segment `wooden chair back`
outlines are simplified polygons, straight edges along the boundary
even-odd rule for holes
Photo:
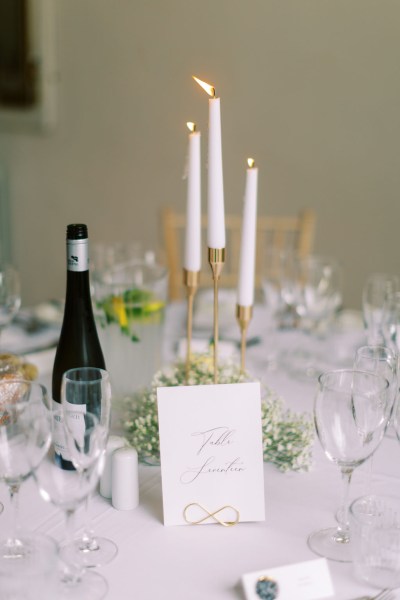
[[[292,247],[300,256],[306,256],[311,253],[313,248],[316,216],[313,210],[305,210],[294,216],[258,216],[257,223],[255,284],[256,289],[260,288],[264,263],[264,258],[267,248],[274,247],[281,250]],[[175,212],[168,207],[163,210],[162,217],[164,240],[165,261],[169,272],[169,300],[177,300],[184,297],[184,290],[182,274],[182,261],[186,218],[185,214]],[[226,260],[220,282],[221,287],[235,288],[237,283],[240,249],[242,217],[238,215],[225,215],[226,235]],[[201,224],[202,228],[202,238],[205,250],[200,277],[200,287],[211,287],[212,283],[211,269],[208,263],[207,250],[204,243],[207,224],[207,218],[203,215]]]

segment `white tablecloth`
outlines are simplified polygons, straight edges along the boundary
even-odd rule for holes
[[[119,547],[118,555],[110,564],[99,569],[109,583],[108,600],[154,600],[158,599],[191,600],[243,600],[244,596],[240,583],[241,574],[316,558],[307,545],[307,536],[314,530],[334,524],[334,514],[341,500],[341,480],[338,468],[329,462],[316,441],[314,451],[314,463],[311,472],[282,474],[269,464],[264,465],[265,477],[266,521],[262,523],[242,523],[228,529],[217,525],[201,526],[164,527],[162,519],[161,477],[159,467],[140,466],[140,505],[136,510],[124,512],[115,510],[109,501],[96,494],[90,508],[96,533],[113,539]],[[287,406],[294,410],[312,412],[315,382],[292,377],[283,369],[268,370],[267,341],[248,351],[248,365],[285,399]],[[21,486],[20,513],[22,527],[46,533],[61,542],[64,538],[64,523],[60,511],[41,499],[31,479]],[[400,493],[400,443],[393,437],[386,437],[374,457],[373,492]],[[359,583],[354,578],[351,564],[328,561],[337,600],[345,600],[375,591],[370,586]],[[172,332],[178,338],[182,314],[176,309],[170,309],[167,322],[169,339],[166,355],[172,356]],[[351,492],[352,498],[365,492],[365,465],[355,470]],[[0,499],[6,507],[0,518],[0,531],[4,535],[10,510],[5,485],[0,485]],[[297,336],[290,332],[281,332],[279,345],[293,347]],[[40,373],[43,381],[49,382],[51,364],[49,360],[49,371]],[[82,509],[77,514],[77,530],[82,524]],[[258,334],[263,334],[260,322],[255,325]]]

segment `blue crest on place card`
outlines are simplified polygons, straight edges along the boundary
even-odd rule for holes
[[[265,517],[260,383],[248,383],[192,386],[162,387],[157,390],[164,516],[164,525],[191,525],[216,523],[228,527],[243,521],[263,521]]]

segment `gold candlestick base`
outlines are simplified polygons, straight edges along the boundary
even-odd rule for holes
[[[253,306],[248,306],[236,305],[236,317],[240,328],[241,334],[241,372],[244,373],[245,371],[245,362],[246,344],[247,330],[252,317],[253,310]]]
[[[199,271],[190,271],[183,268],[183,282],[187,290],[187,338],[186,361],[186,380],[188,380],[189,376],[191,360],[191,350],[192,332],[193,310],[194,297],[198,288],[199,280]]]
[[[214,383],[218,383],[218,340],[219,336],[218,329],[218,282],[220,278],[225,261],[225,248],[208,248],[208,256],[209,262],[212,272],[214,284]]]

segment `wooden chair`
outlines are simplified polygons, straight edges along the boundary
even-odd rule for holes
[[[273,246],[279,249],[292,248],[301,256],[305,256],[311,253],[313,247],[316,217],[313,210],[304,210],[296,216],[258,216],[257,221],[256,264],[256,289],[261,287],[263,260],[267,248]],[[162,220],[165,248],[165,261],[169,271],[169,300],[177,300],[184,297],[184,287],[182,281],[182,259],[186,218],[185,214],[175,212],[168,206],[163,210]],[[242,217],[238,215],[225,215],[226,235],[226,261],[220,283],[224,287],[235,288],[237,283],[240,248]],[[204,246],[204,257],[202,261],[202,269],[200,277],[200,287],[211,287],[212,283],[211,269],[208,263],[206,243],[206,234],[207,218],[202,216],[202,242]]]

